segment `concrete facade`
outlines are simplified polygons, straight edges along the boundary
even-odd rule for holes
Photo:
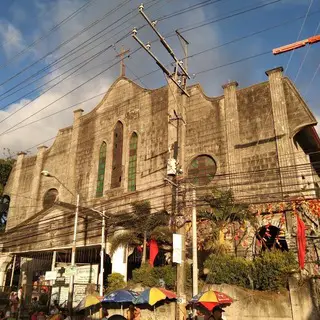
[[[281,67],[267,72],[268,81],[238,90],[236,81],[223,85],[224,95],[217,97],[207,97],[199,85],[188,86],[190,97],[182,96],[172,84],[155,90],[146,90],[124,77],[118,78],[100,103],[87,115],[81,110],[74,111],[74,121],[72,125],[59,131],[51,148],[40,147],[36,156],[19,155],[4,191],[11,199],[6,232],[2,239],[4,252],[9,254],[71,247],[74,208],[63,205],[55,205],[48,209],[43,209],[43,198],[50,189],[58,190],[58,199],[65,204],[75,204],[75,195],[79,193],[81,207],[102,209],[115,214],[129,210],[132,202],[145,199],[150,200],[153,211],[164,209],[171,210],[171,187],[163,181],[167,171],[167,162],[177,138],[176,122],[170,121],[175,109],[186,121],[179,126],[179,163],[186,179],[191,162],[199,155],[207,155],[213,158],[217,169],[213,179],[208,187],[217,186],[223,188],[232,187],[238,200],[256,203],[270,201],[279,201],[285,198],[300,195],[315,197],[318,175],[312,164],[317,158],[311,158],[305,153],[320,150],[319,138],[312,127],[316,125],[316,120],[290,80],[283,77]],[[77,246],[100,245],[101,230],[99,221],[84,217],[79,222]],[[134,132],[138,135],[136,171],[136,191],[128,191],[130,137]],[[100,145],[106,142],[106,159],[103,177],[103,197],[96,197]],[[122,158],[117,160],[120,167],[115,168],[113,159],[115,134],[114,130],[119,120],[123,126]],[[113,270],[125,273],[121,258],[126,252],[122,248],[113,258]],[[119,170],[119,187],[111,188],[112,170]],[[41,170],[47,170],[59,180],[41,176]]]

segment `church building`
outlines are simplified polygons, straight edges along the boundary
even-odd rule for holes
[[[246,88],[238,88],[238,82],[230,82],[223,85],[223,95],[216,97],[207,97],[199,84],[188,86],[186,90],[189,96],[184,94],[172,83],[160,88],[151,90],[143,88],[124,76],[114,82],[100,103],[85,115],[82,109],[75,110],[73,123],[68,127],[60,129],[51,147],[40,146],[36,155],[28,156],[24,153],[19,153],[5,189],[5,194],[10,201],[5,232],[0,238],[1,248],[0,263],[0,285],[8,284],[10,280],[9,268],[14,270],[13,257],[21,266],[20,285],[31,285],[35,278],[35,274],[42,275],[47,271],[54,270],[51,259],[54,255],[56,264],[70,263],[76,201],[79,194],[80,206],[77,235],[77,264],[85,266],[89,262],[99,265],[99,255],[101,243],[101,219],[92,209],[112,214],[119,214],[131,210],[131,204],[141,199],[150,201],[152,211],[171,210],[173,186],[167,180],[173,173],[184,190],[193,187],[205,190],[212,188],[231,188],[238,201],[254,204],[284,201],[299,197],[314,199],[319,196],[319,179],[320,141],[315,128],[317,122],[314,116],[290,79],[284,77],[282,67],[266,71],[266,81]],[[107,256],[104,267],[109,272],[120,272],[127,280],[130,255],[126,248],[119,248],[111,257]],[[107,231],[106,240],[107,254],[109,249],[109,236]],[[184,199],[181,195],[179,203],[182,209]],[[291,227],[288,221],[286,227],[288,232]]]

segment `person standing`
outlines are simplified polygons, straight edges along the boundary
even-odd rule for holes
[[[214,307],[211,314],[208,319],[209,320],[223,320],[222,316],[223,312],[226,312],[219,306],[215,306],[217,307]]]
[[[128,310],[127,311],[127,320],[140,320],[141,318],[141,313],[140,309],[135,307],[134,305],[130,305]]]

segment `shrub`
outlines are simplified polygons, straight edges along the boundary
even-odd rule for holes
[[[108,276],[106,292],[107,293],[111,292],[115,290],[122,289],[126,287],[126,283],[125,283],[123,275],[119,273],[113,273],[109,275]]]
[[[282,288],[286,288],[287,286],[289,274],[295,269],[297,268],[297,263],[295,259],[295,255],[291,252],[283,252],[277,250],[265,252],[259,257],[254,260],[253,269],[253,273],[254,285],[255,289],[260,290],[278,290]]]
[[[264,252],[261,256],[257,257],[252,261],[227,255],[210,255],[205,262],[203,266],[209,270],[207,278],[208,283],[220,284],[224,283],[249,288],[253,288],[257,290],[269,290],[276,291],[287,287],[288,278],[291,272],[297,268],[297,263],[295,259],[295,255],[291,252],[283,252],[277,250],[273,251]]]
[[[152,268],[149,264],[144,264],[138,269],[133,270],[133,275],[132,282],[137,284],[138,283],[143,286],[148,287],[159,286],[161,278],[165,283],[166,287],[169,289],[174,289],[175,285],[176,277],[176,267],[169,265],[160,267],[156,267]]]
[[[224,283],[227,284],[236,285],[248,288],[250,288],[250,280],[249,275],[252,268],[252,262],[248,260],[241,258],[231,256],[227,255],[219,255],[211,254],[205,262],[204,267],[208,269],[209,273],[207,279],[208,283],[220,284]]]

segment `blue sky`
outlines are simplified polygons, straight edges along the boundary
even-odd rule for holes
[[[1,0],[0,8],[0,145],[16,152],[41,143],[55,136],[58,129],[72,124],[72,110],[81,107],[90,112],[102,96],[75,107],[63,110],[75,104],[105,91],[119,75],[119,66],[115,65],[99,76],[94,76],[116,62],[115,57],[122,44],[133,52],[139,45],[129,36],[117,43],[117,41],[134,27],[143,25],[144,21],[137,11],[140,1],[116,1],[92,0],[86,9],[48,35],[48,30],[87,2],[82,0]],[[207,95],[214,96],[222,94],[221,85],[230,80],[237,80],[241,88],[266,80],[265,71],[278,66],[287,67],[286,75],[292,79],[316,116],[320,116],[319,101],[320,69],[311,85],[311,80],[320,62],[320,43],[295,51],[289,65],[290,53],[277,56],[272,55],[271,49],[296,41],[303,22],[306,14],[310,4],[312,5],[299,39],[306,38],[320,33],[320,0],[282,0],[258,9],[228,18],[226,16],[261,5],[270,3],[275,0],[216,0],[205,6],[169,19],[161,20],[161,17],[204,1],[202,0],[148,0],[146,4],[146,12],[153,19],[159,19],[158,28],[163,35],[168,35],[168,41],[178,54],[182,55],[178,39],[169,35],[178,28],[190,42],[189,54],[195,56],[189,59],[189,72],[196,75],[189,84],[198,82],[202,85]],[[159,71],[143,78],[147,73],[157,68],[154,62],[143,50],[132,54],[127,61],[127,76],[132,79],[143,77],[136,82],[149,88],[154,88],[165,85],[164,76]],[[51,64],[68,52],[85,41],[94,40],[94,36],[108,25],[112,25],[104,37],[53,66]],[[171,62],[170,58],[157,41],[151,45],[153,52],[166,64]],[[155,35],[147,28],[143,28],[137,35],[145,42],[155,40]],[[116,43],[115,46],[107,50],[81,68],[76,66],[108,46]],[[207,70],[266,52],[270,53],[210,71],[199,73]],[[282,25],[242,40],[237,39],[280,24]],[[190,27],[213,20],[221,20],[186,32]],[[232,43],[201,54],[196,53],[231,41]],[[66,75],[71,73],[74,67],[79,69],[75,74],[65,79]],[[68,40],[86,27],[86,31],[75,37],[72,41]],[[42,40],[29,48],[29,44],[43,36]],[[88,27],[97,19],[103,19],[92,27]],[[55,50],[64,40],[68,42],[59,49]],[[103,18],[110,10],[114,10],[113,14]],[[14,132],[2,134],[10,128]],[[40,72],[37,77],[28,79],[36,73]],[[298,77],[297,72],[305,59]],[[122,3],[127,3],[122,7],[116,10]],[[94,79],[82,86],[90,78]],[[51,145],[52,139],[45,144]],[[81,86],[78,90],[74,90],[77,86]],[[17,130],[20,125],[25,127]],[[119,20],[126,14],[126,18]],[[30,82],[38,78],[36,82]]]

